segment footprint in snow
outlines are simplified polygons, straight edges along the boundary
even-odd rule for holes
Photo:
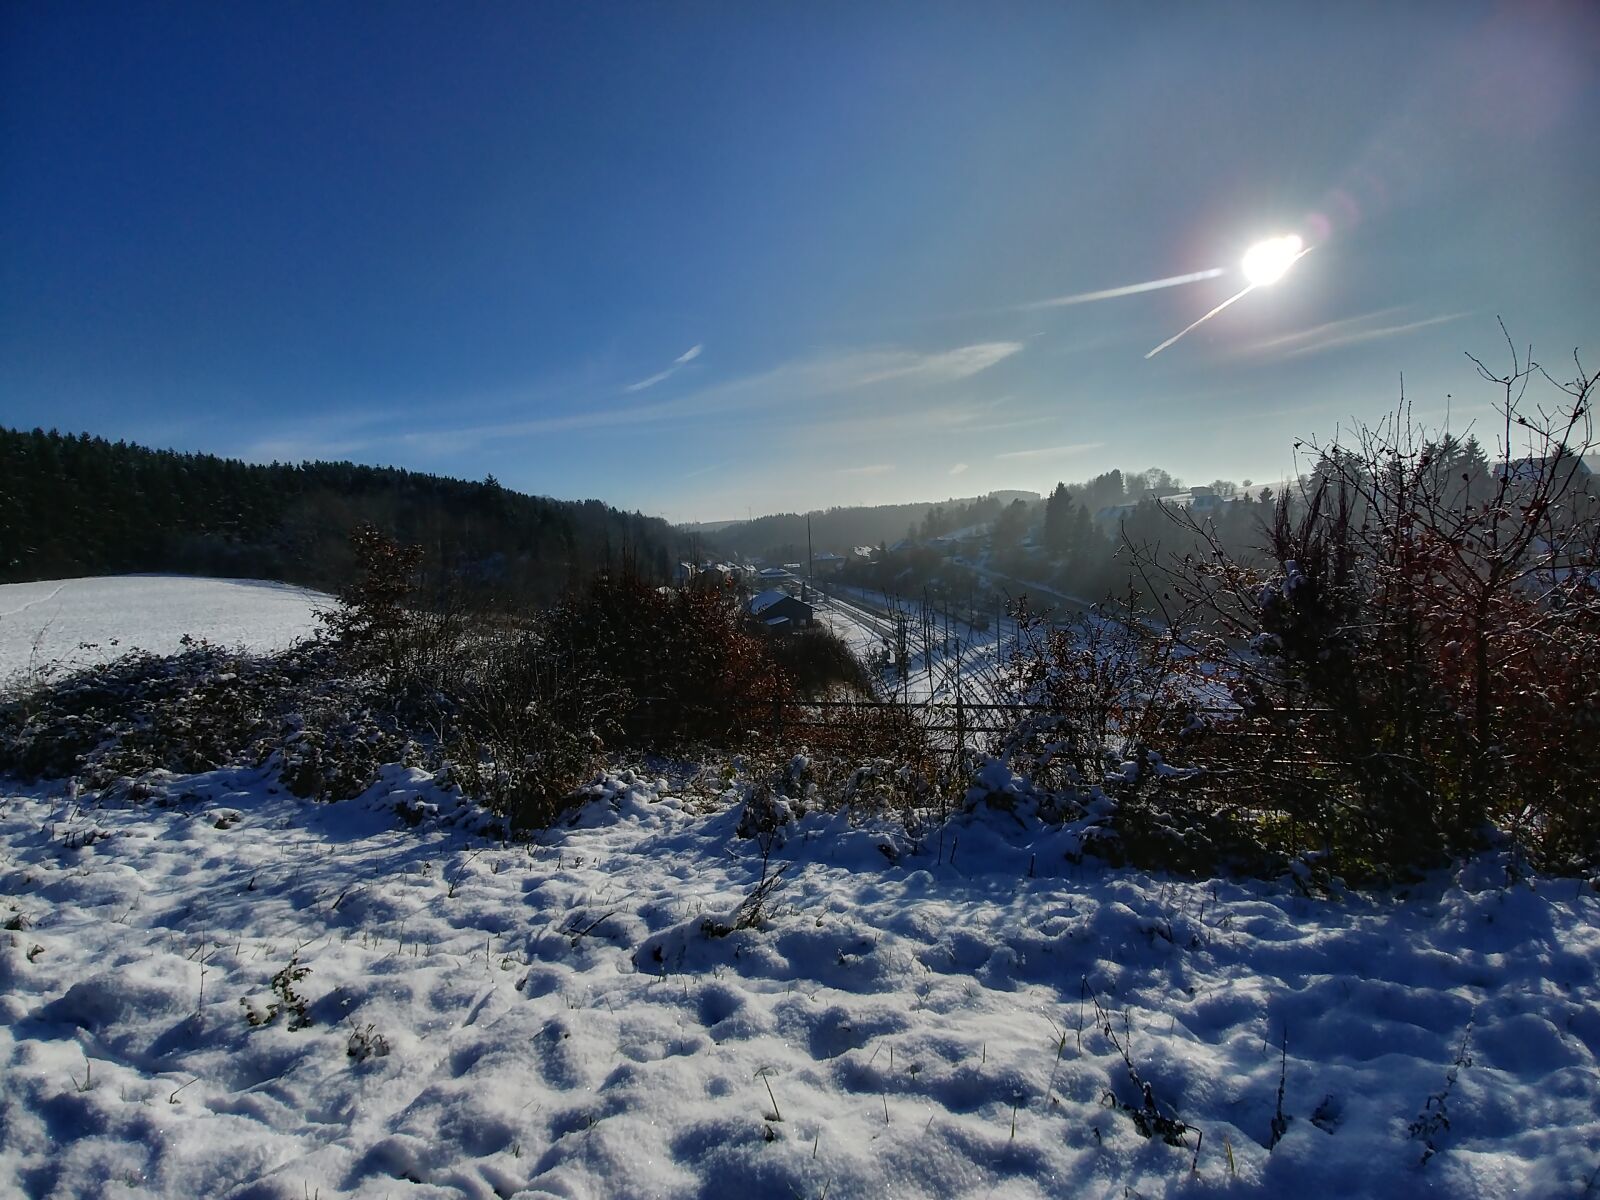
[[[1344,1104],[1342,1098],[1333,1094],[1327,1094],[1321,1101],[1311,1116],[1311,1123],[1329,1134],[1334,1134],[1342,1122],[1344,1113]]]

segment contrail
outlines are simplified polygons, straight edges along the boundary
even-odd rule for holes
[[[1224,268],[1213,268],[1207,270],[1114,288],[1070,295],[1019,305],[1021,311],[1028,311],[1068,306],[1127,296],[1154,290],[1204,281],[1217,277],[1225,273]]]
[[[1148,352],[1144,357],[1147,360],[1174,344],[1189,332],[1205,322],[1256,288],[1256,284],[1249,284],[1245,288],[1222,302],[1178,333]]]

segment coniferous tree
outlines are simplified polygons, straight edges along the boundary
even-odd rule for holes
[[[205,455],[154,450],[84,435],[0,429],[0,582],[137,571],[157,571],[268,578],[333,588],[350,579],[354,565],[347,535],[367,523],[394,538],[423,546],[436,571],[465,577],[510,604],[551,599],[604,563],[606,542],[627,547],[636,560],[662,573],[679,549],[680,535],[662,520],[620,512],[596,501],[576,503],[522,495],[504,488],[492,476],[480,483],[347,463],[251,464]]]
[[[1046,553],[1052,561],[1061,562],[1071,553],[1073,528],[1072,521],[1074,506],[1072,498],[1064,483],[1058,483],[1046,501],[1043,530],[1043,542]]]

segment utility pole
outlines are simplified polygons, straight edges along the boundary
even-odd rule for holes
[[[958,635],[955,652],[955,665],[956,669],[955,684],[955,750],[953,765],[959,768],[965,750],[966,732],[966,718],[964,700],[964,680],[961,673],[962,665],[962,644]]]
[[[929,613],[929,600],[927,587],[924,585],[921,608],[920,621],[923,645],[924,671],[931,673],[931,635]]]
[[[814,579],[814,567],[812,545],[811,515],[808,513],[806,518],[807,538],[807,579]]]

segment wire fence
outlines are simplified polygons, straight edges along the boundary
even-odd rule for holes
[[[1349,771],[1319,730],[1317,708],[1279,709],[1271,722],[1252,721],[1238,708],[1216,706],[1185,709],[1200,770],[1185,775],[1174,787],[1206,806],[1243,805],[1257,812],[1294,815],[1310,804],[1336,799],[1348,789]],[[936,755],[947,755],[953,767],[968,753],[992,754],[1031,717],[1062,718],[1061,710],[1050,705],[1021,702],[932,700],[909,704],[891,700],[868,699],[759,702],[717,712],[728,740],[786,750],[860,730],[864,722],[914,722]],[[694,705],[657,698],[638,700],[627,724],[629,735],[647,744],[658,734],[695,717]]]

